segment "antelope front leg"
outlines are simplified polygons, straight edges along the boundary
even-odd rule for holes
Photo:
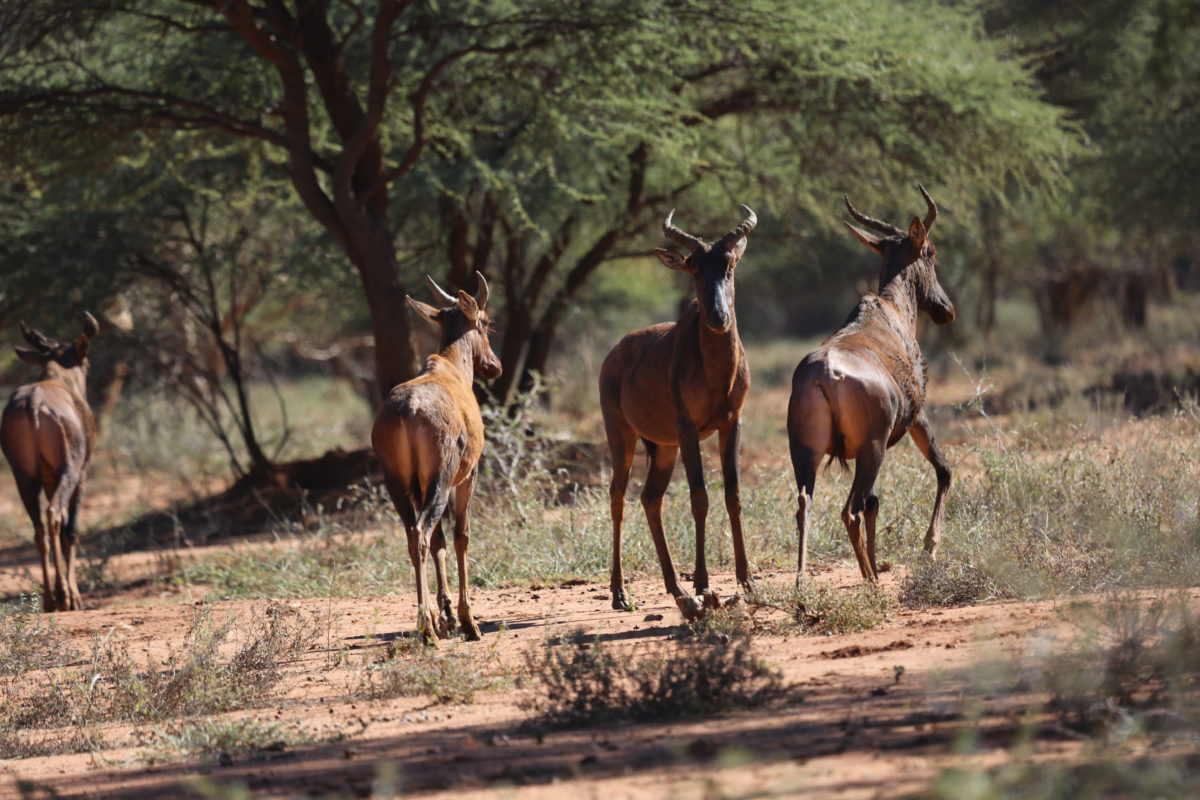
[[[937,479],[937,489],[934,506],[929,527],[924,543],[924,547],[931,557],[935,557],[939,545],[944,514],[944,502],[951,484],[951,473],[948,463],[936,443],[924,411],[923,410],[908,431],[918,448],[934,468]]]
[[[455,522],[454,539],[459,577],[458,616],[465,638],[471,641],[481,640],[481,632],[472,614],[470,606],[467,553],[469,545],[469,505],[472,497],[476,479],[477,471],[473,471],[470,477],[457,487],[455,498]]]
[[[719,607],[720,602],[716,595],[709,591],[709,579],[706,561],[706,518],[709,504],[704,479],[698,433],[691,421],[685,417],[681,417],[679,421],[680,450],[689,486],[692,512],[694,517],[695,531],[696,563],[694,577],[694,586],[697,596],[702,598],[705,607]]]
[[[749,596],[753,590],[744,539],[741,517],[739,458],[740,417],[732,426],[719,432],[719,442],[723,472],[725,501],[731,525],[735,562],[735,571],[738,583],[744,593]]]

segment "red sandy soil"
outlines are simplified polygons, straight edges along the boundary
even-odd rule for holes
[[[1015,654],[1063,625],[1052,603],[1000,603],[953,610],[893,611],[886,625],[873,631],[836,636],[757,635],[754,647],[796,687],[796,699],[781,706],[690,721],[608,726],[539,734],[522,726],[530,717],[518,704],[531,688],[480,693],[470,705],[439,705],[424,697],[369,701],[346,699],[363,664],[381,659],[389,643],[412,632],[416,600],[407,594],[364,598],[285,600],[286,613],[321,619],[318,645],[287,668],[281,693],[263,708],[229,715],[303,729],[314,742],[220,764],[195,758],[166,763],[126,725],[104,729],[105,750],[0,762],[0,795],[41,797],[198,797],[190,783],[200,776],[222,784],[240,782],[258,797],[365,796],[392,780],[398,792],[459,797],[636,797],[821,796],[855,798],[894,797],[921,791],[944,767],[966,763],[987,766],[1004,762],[1031,698],[1009,695],[986,697],[982,744],[969,759],[953,755],[956,736],[977,723],[964,721],[962,697],[976,665]],[[485,629],[483,642],[443,641],[442,649],[489,660],[517,675],[525,670],[525,654],[564,630],[582,627],[607,646],[629,651],[663,642],[679,630],[679,615],[656,581],[639,581],[632,586],[643,607],[631,613],[610,610],[607,586],[574,582],[555,587],[517,587],[474,591],[474,605]],[[161,664],[180,647],[199,599],[144,587],[91,602],[90,610],[56,614],[57,623],[85,653],[94,636],[114,636],[128,643],[130,652]],[[1043,737],[1034,745],[1034,758],[1070,758],[1081,746],[1067,737]],[[214,603],[213,617],[261,615],[265,600]],[[857,569],[841,565],[823,570],[819,580],[848,585],[857,580]],[[714,581],[722,595],[735,591],[731,575]],[[899,576],[886,573],[883,586],[895,594]],[[763,580],[791,580],[780,572]],[[116,558],[145,560],[145,553]]]

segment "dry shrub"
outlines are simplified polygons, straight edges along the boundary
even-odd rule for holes
[[[31,595],[20,598],[18,602],[0,608],[0,676],[16,676],[28,671],[64,666],[78,658],[78,654],[71,644],[69,636],[58,628],[54,617],[40,613],[39,599]]]
[[[661,720],[714,714],[737,709],[760,707],[783,699],[789,693],[780,676],[753,653],[748,636],[720,636],[677,640],[658,648],[644,650],[636,657],[610,651],[581,628],[567,634],[559,645],[552,644],[526,654],[527,671],[535,692],[522,706],[535,713],[540,722],[557,728],[623,721]]]
[[[248,615],[257,624],[246,627],[236,639],[233,634],[237,617],[214,621],[210,605],[196,609],[183,648],[171,652],[163,669],[137,662],[124,642],[114,640],[111,634],[93,640],[91,656],[80,668],[45,673],[39,689],[32,692],[9,692],[0,715],[0,759],[14,755],[91,749],[97,738],[94,730],[101,724],[118,721],[137,722],[159,721],[176,717],[213,714],[264,704],[281,677],[280,663],[307,649],[315,640],[319,627],[316,621],[277,603]],[[65,736],[63,727],[74,732]]]
[[[470,703],[479,691],[497,691],[508,687],[511,683],[507,668],[501,662],[498,653],[499,637],[495,637],[485,655],[468,652],[444,652],[426,647],[416,639],[406,640],[398,647],[389,645],[386,657],[362,669],[350,693],[352,697],[366,699],[385,699],[399,697],[427,696],[439,703]]]
[[[950,607],[971,605],[998,599],[1011,597],[1012,593],[999,586],[988,569],[954,557],[935,559],[922,552],[901,583],[900,602],[908,608],[920,609],[934,607]]]
[[[1200,735],[1200,620],[1185,595],[1163,595],[1148,602],[1131,595],[1117,594],[1098,605],[1080,605],[1086,615],[1078,622],[1080,632],[1072,646],[1049,657],[1040,668],[1040,681],[1053,695],[1051,706],[1064,712],[1069,723],[1090,732],[1182,731]]]
[[[147,760],[156,763],[172,761],[181,756],[198,756],[206,760],[219,760],[226,763],[235,758],[266,752],[283,750],[290,746],[307,743],[312,739],[302,730],[286,728],[278,723],[264,723],[246,719],[235,720],[203,719],[167,726],[152,733],[150,739],[154,748],[147,756]]]
[[[891,602],[886,593],[877,584],[865,583],[840,588],[812,580],[805,580],[798,587],[790,588],[773,585],[758,586],[747,601],[751,614],[755,617],[764,610],[771,609],[787,613],[786,623],[770,622],[759,623],[755,626],[777,631],[789,629],[822,634],[840,634],[874,629],[884,622]]]

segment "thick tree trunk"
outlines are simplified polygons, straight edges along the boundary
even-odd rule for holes
[[[419,368],[413,344],[405,299],[406,288],[398,273],[390,245],[372,246],[354,248],[351,257],[359,273],[370,312],[375,343],[376,376],[382,401],[394,386],[415,376]]]

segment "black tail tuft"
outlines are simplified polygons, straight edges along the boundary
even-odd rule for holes
[[[641,440],[645,448],[647,457],[647,470],[653,465],[657,449],[657,444],[647,439],[643,438]]]

